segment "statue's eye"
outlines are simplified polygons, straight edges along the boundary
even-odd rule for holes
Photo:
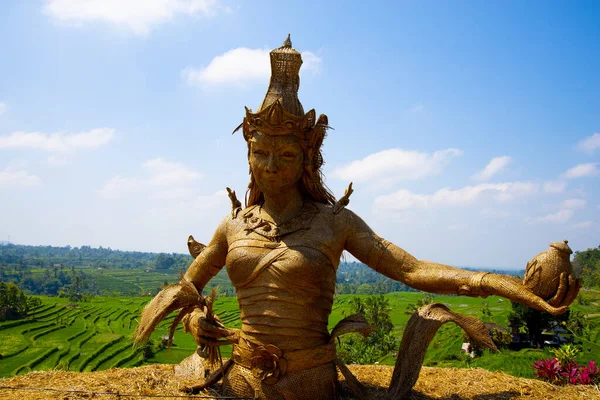
[[[295,157],[295,154],[291,152],[284,152],[283,156],[286,157]]]
[[[263,150],[258,149],[253,152],[256,155],[263,156],[267,155],[267,152]]]

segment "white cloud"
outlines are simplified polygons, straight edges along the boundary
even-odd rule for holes
[[[508,165],[512,162],[512,158],[509,156],[503,156],[499,157],[496,157],[490,160],[490,161],[483,170],[479,171],[471,178],[478,181],[487,181],[495,175],[503,170]]]
[[[304,72],[310,72],[314,74],[318,73],[321,67],[322,59],[315,54],[309,51],[303,51],[301,54],[303,62],[301,69],[301,75],[303,71]]]
[[[4,137],[0,137],[0,148],[9,148],[32,149],[42,150],[50,152],[70,152],[79,149],[94,149],[102,146],[113,140],[115,130],[108,128],[98,128],[90,131],[74,134],[55,133],[51,134],[36,132],[15,132],[8,136]]]
[[[187,83],[191,85],[211,85],[234,84],[243,84],[268,81],[270,75],[269,50],[261,49],[236,48],[213,58],[207,67],[196,69],[188,67],[182,71],[182,76]]]
[[[573,214],[573,210],[569,209],[561,209],[555,213],[549,214],[542,217],[535,218],[533,221],[535,222],[548,223],[565,223],[571,218]]]
[[[0,116],[2,116],[5,112],[7,108],[6,104],[2,102],[0,102]]]
[[[181,73],[182,78],[190,85],[209,86],[234,85],[243,85],[255,83],[263,83],[269,79],[271,72],[269,54],[270,50],[262,49],[237,48],[218,56],[214,57],[206,67],[199,68],[187,67]],[[307,51],[302,53],[303,63],[301,68],[301,72],[310,72],[314,73],[318,72],[321,63],[321,59],[313,53]]]
[[[597,167],[598,163],[586,163],[584,164],[580,164],[573,167],[564,173],[562,177],[567,179],[571,179],[583,177],[588,177],[600,175],[600,171]]]
[[[507,183],[499,183],[496,190],[498,191],[497,198],[500,201],[509,201],[535,193],[537,193],[539,189],[539,185],[535,183],[529,182],[509,182]]]
[[[103,187],[97,191],[99,195],[106,198],[118,198],[130,193],[146,190],[158,187],[163,188],[153,194],[153,198],[168,199],[173,199],[183,197],[189,193],[187,186],[190,183],[201,178],[203,175],[195,171],[178,162],[171,162],[162,158],[156,158],[147,161],[143,164],[144,172],[149,177],[143,178],[132,178],[116,176],[106,181]]]
[[[127,28],[140,35],[147,35],[154,26],[173,19],[178,14],[188,15],[192,16],[196,15],[213,16],[219,11],[218,0],[47,0],[44,9],[46,13],[60,22],[80,26],[92,22],[106,23]]]
[[[430,208],[444,206],[463,206],[471,204],[483,198],[487,195],[498,201],[507,201],[534,193],[538,191],[538,185],[528,182],[504,182],[506,183],[488,184],[481,184],[474,186],[468,186],[459,189],[453,190],[449,188],[443,188],[430,195],[416,194],[403,189],[390,194],[376,197],[374,204],[374,208],[379,212],[386,211],[404,211],[413,208]]]
[[[577,209],[584,208],[586,204],[586,201],[582,199],[568,199],[563,201],[561,209],[573,209],[571,210]]]
[[[68,164],[69,159],[64,153],[60,153],[58,154],[54,154],[48,157],[47,161],[50,166],[63,166],[67,164]]]
[[[0,186],[22,186],[27,187],[36,186],[40,184],[41,180],[38,176],[29,174],[23,170],[15,170],[9,167],[8,167],[1,171],[0,172]]]
[[[549,193],[562,193],[566,187],[567,183],[564,181],[549,181],[545,183],[544,182],[543,188],[544,192]]]
[[[595,150],[600,148],[600,133],[594,133],[594,134],[586,138],[579,142],[577,146],[580,150],[585,152],[588,153],[593,153]]]
[[[125,194],[136,191],[141,185],[141,183],[138,179],[132,178],[124,178],[120,176],[115,176],[106,182],[102,188],[98,192],[102,197],[111,198],[117,198],[122,196]]]
[[[481,211],[481,215],[494,218],[502,218],[507,217],[511,215],[508,211],[504,210],[488,209],[484,209]]]
[[[452,148],[429,153],[405,150],[398,148],[393,148],[369,155],[362,159],[353,161],[344,166],[334,169],[331,176],[338,179],[356,182],[369,182],[381,185],[394,183],[405,180],[417,180],[424,177],[437,174],[454,158],[462,155],[462,151]]]
[[[197,196],[194,202],[192,206],[196,209],[204,209],[217,207],[225,203],[226,204],[230,203],[226,190],[218,190],[213,195],[203,196]]]
[[[582,199],[567,199],[562,202],[560,209],[556,212],[539,217],[535,218],[527,218],[526,221],[532,223],[564,223],[570,220],[573,215],[575,210],[580,209],[585,207],[586,201]]]
[[[148,179],[147,183],[151,185],[171,185],[184,184],[199,179],[201,174],[188,168],[181,163],[168,161],[161,158],[155,158],[144,163],[144,167],[148,169],[153,175]]]
[[[593,222],[591,221],[584,221],[577,223],[573,224],[573,227],[577,229],[585,229],[590,228],[593,224]]]

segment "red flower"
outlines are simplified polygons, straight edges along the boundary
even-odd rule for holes
[[[557,359],[546,359],[534,363],[534,368],[536,369],[536,373],[538,377],[550,382],[556,382],[560,379],[561,375],[561,366]]]

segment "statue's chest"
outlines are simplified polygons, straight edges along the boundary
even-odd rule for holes
[[[236,239],[230,242],[226,262],[228,275],[237,289],[253,282],[261,282],[269,284],[283,284],[293,286],[301,282],[306,286],[318,287],[324,284],[329,285],[335,281],[335,271],[339,262],[339,254],[332,248],[330,243],[318,235],[311,235],[311,230],[303,230],[284,236],[278,241],[271,241],[254,232],[248,232],[235,235]]]

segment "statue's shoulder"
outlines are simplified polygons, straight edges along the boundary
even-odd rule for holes
[[[327,204],[311,201],[310,203],[312,208],[313,207],[316,209],[317,213],[323,215],[321,216],[329,217],[334,215],[333,211],[333,207],[329,204]]]
[[[258,210],[259,205],[254,205],[241,209],[234,210],[225,217],[226,222],[228,227],[232,227],[245,225],[251,218],[255,216]]]
[[[253,213],[255,213],[259,206],[260,205],[254,204],[256,205],[252,205],[240,210],[235,216],[231,216],[235,219],[239,219],[243,220],[252,217]]]
[[[355,215],[353,212],[344,206],[341,206],[338,204],[333,205],[315,202],[311,202],[319,211],[325,215],[338,216],[342,216],[342,217],[350,215]]]
[[[346,225],[350,222],[357,217],[355,213],[345,207],[336,207],[336,205],[325,204],[321,203],[313,203],[317,209],[319,214],[325,219],[329,221],[334,225],[338,226],[342,226]]]

